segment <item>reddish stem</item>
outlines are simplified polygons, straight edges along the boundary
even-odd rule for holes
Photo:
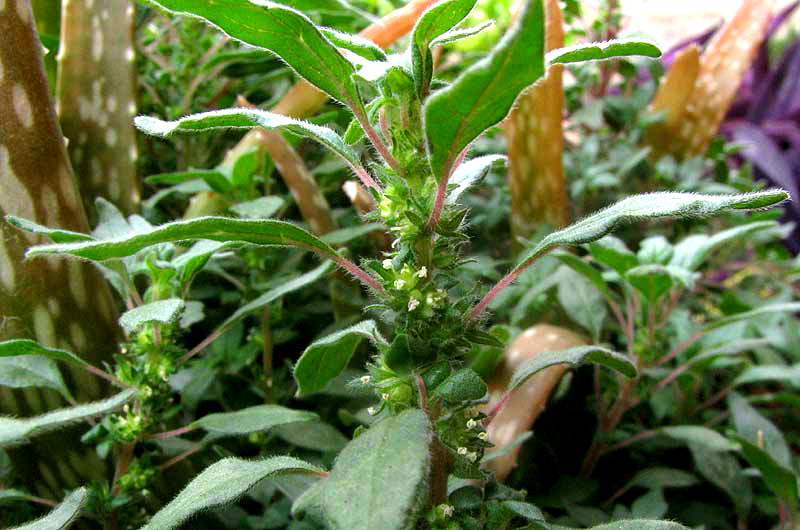
[[[145,439],[166,439],[179,436],[187,433],[197,429],[197,427],[192,425],[188,425],[181,428],[170,431],[162,432],[161,433],[149,434],[144,436]]]
[[[198,354],[202,351],[209,345],[223,334],[225,328],[219,328],[213,332],[205,339],[186,354],[179,359],[177,364],[180,365],[186,362],[193,357]]]
[[[79,366],[89,372],[110,382],[123,388],[129,388],[129,386],[121,381],[110,374],[101,369],[89,364],[83,364]]]
[[[443,212],[445,202],[447,193],[447,188],[450,178],[455,170],[463,161],[470,147],[469,144],[459,155],[455,163],[446,174],[442,175],[437,188],[437,192],[434,207],[428,222],[428,229],[432,234],[434,232]]]
[[[331,257],[336,263],[354,276],[367,286],[377,291],[382,294],[385,294],[385,290],[382,285],[375,280],[375,279],[362,269],[347,259],[340,256]]]
[[[524,269],[519,269],[513,271],[500,280],[473,309],[470,314],[470,319],[473,320],[477,319],[500,292],[514,282]]]

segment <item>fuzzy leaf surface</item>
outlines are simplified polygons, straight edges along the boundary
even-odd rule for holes
[[[80,488],[75,490],[65,497],[63,501],[47,514],[43,517],[34,521],[12,528],[7,530],[60,530],[68,528],[79,515],[80,511],[88,498],[88,490],[84,488]]]
[[[291,423],[312,421],[318,419],[317,414],[308,411],[294,410],[278,405],[267,404],[250,407],[233,412],[221,413],[215,413],[207,415],[194,422],[193,425],[210,432],[229,435],[242,435],[259,432],[263,432],[278,426]]]
[[[367,320],[317,340],[304,351],[297,363],[294,370],[294,377],[298,384],[297,396],[302,396],[323,390],[327,384],[339,375],[344,370],[362,339],[366,338],[373,342],[386,342],[380,334],[374,320]]]
[[[352,168],[361,167],[358,153],[331,129],[263,110],[242,108],[233,108],[190,115],[174,121],[165,121],[147,116],[139,116],[134,119],[135,126],[146,134],[159,137],[169,137],[179,133],[198,133],[215,129],[250,128],[259,127],[272,130],[284,130],[302,137],[312,138],[322,144],[344,160]]]
[[[793,512],[797,511],[799,494],[798,487],[798,476],[793,471],[775,460],[768,452],[760,448],[749,440],[739,435],[734,435],[734,439],[741,445],[742,455],[752,466],[759,470],[764,480],[771,490],[788,505]]]
[[[468,68],[449,86],[436,92],[429,97],[424,108],[425,120],[425,130],[433,173],[439,180],[448,178],[460,153],[485,130],[497,124],[506,117],[520,93],[541,78],[545,71],[544,56],[545,49],[544,8],[541,0],[530,0],[513,28],[507,32],[496,48],[485,58]]]
[[[622,200],[564,229],[549,234],[526,254],[512,272],[522,271],[543,255],[556,247],[587,243],[597,240],[608,234],[621,225],[658,218],[699,218],[712,216],[729,209],[742,210],[765,208],[779,204],[788,199],[788,194],[782,190],[775,189],[766,191],[732,195],[716,195],[670,192],[659,192],[632,196]]]
[[[547,367],[559,364],[568,364],[575,367],[588,363],[597,364],[613,369],[629,377],[635,377],[637,372],[633,363],[625,356],[609,349],[597,346],[583,346],[554,352],[544,352],[527,361],[515,371],[509,384],[508,390],[512,391],[521,385],[531,376]]]
[[[0,342],[0,357],[31,355],[43,356],[48,358],[80,365],[87,365],[86,361],[71,352],[64,350],[46,347],[33,340],[27,339],[14,339],[6,341]]]
[[[507,162],[508,158],[503,155],[487,155],[478,157],[463,163],[455,169],[450,179],[450,185],[454,187],[448,194],[446,201],[447,204],[455,204],[463,193],[468,189],[480,181],[486,176],[493,165],[497,162]]]
[[[210,240],[224,242],[236,242],[267,246],[291,246],[313,251],[327,257],[338,257],[333,248],[305,230],[290,223],[274,220],[265,220],[237,219],[218,217],[202,217],[194,219],[173,222],[148,229],[138,231],[119,237],[102,240],[61,244],[38,245],[30,248],[26,253],[27,257],[46,255],[67,255],[97,261],[130,256],[149,246],[164,243],[191,240]]]
[[[661,50],[655,45],[649,42],[622,39],[600,42],[590,43],[556,49],[547,53],[546,58],[547,65],[561,64],[610,59],[629,56],[641,56],[653,58],[661,57]]]
[[[53,359],[40,356],[24,355],[20,356],[14,356],[0,357],[0,385],[12,388],[20,388],[33,387],[48,388],[59,392],[62,396],[71,397],[62,375]]]
[[[329,478],[322,480],[296,502],[292,510],[296,512],[313,511],[319,513],[333,530],[400,530],[412,527],[427,496],[423,490],[430,467],[430,444],[433,434],[427,417],[420,409],[409,409],[374,425],[347,445],[337,459]]]
[[[414,28],[411,41],[411,53],[413,74],[419,95],[424,96],[429,88],[433,69],[430,47],[432,41],[454,27],[467,17],[475,4],[477,0],[445,0],[435,4],[429,8],[421,15]]]
[[[146,324],[155,322],[162,324],[169,324],[175,321],[184,309],[186,305],[182,299],[178,298],[170,298],[172,299],[161,300],[142,305],[128,311],[122,314],[119,320],[120,324],[129,335],[139,330]]]
[[[220,29],[230,36],[247,44],[270,51],[281,58],[299,75],[321,90],[342,103],[360,106],[357,88],[353,80],[354,67],[305,15],[287,6],[263,0],[147,0],[151,3],[173,13],[201,18]]]
[[[86,241],[93,240],[93,236],[67,230],[46,227],[25,219],[12,216],[8,216],[6,219],[8,223],[21,230],[44,236],[56,243],[67,243],[79,241]]]
[[[743,321],[751,320],[764,315],[779,313],[793,313],[800,312],[800,302],[788,302],[786,303],[780,303],[765,305],[757,308],[753,310],[737,313],[720,318],[709,324],[704,329],[707,331],[715,330],[728,325]]]
[[[99,401],[57,410],[38,416],[22,419],[7,417],[0,417],[0,447],[14,446],[29,442],[32,437],[93,417],[109,413],[133,399],[137,393],[136,389],[128,389],[107,399]]]
[[[232,457],[223,459],[209,466],[192,480],[177,496],[151,518],[140,530],[168,530],[177,527],[197,512],[211,508],[228,504],[234,501],[263,479],[272,476],[286,474],[322,474],[322,470],[301,460],[286,456],[279,456],[261,460],[246,460]]]

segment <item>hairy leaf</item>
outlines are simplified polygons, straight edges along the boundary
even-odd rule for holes
[[[83,365],[88,363],[73,353],[64,350],[46,347],[33,340],[27,339],[13,339],[6,341],[0,342],[0,357],[28,355],[36,355],[46,357],[54,360],[58,360],[76,364]]]
[[[629,377],[635,377],[637,372],[635,366],[628,358],[621,354],[600,346],[582,346],[561,351],[540,353],[520,366],[513,374],[508,387],[508,391],[513,391],[521,385],[531,376],[547,367],[559,364],[568,364],[574,367],[589,363],[602,365],[615,370]]]
[[[189,240],[209,240],[225,242],[237,242],[268,246],[293,246],[313,251],[326,257],[338,257],[333,248],[305,230],[287,222],[272,220],[250,220],[215,217],[203,217],[182,221],[176,221],[146,230],[137,231],[122,237],[104,240],[60,244],[40,245],[31,247],[26,253],[26,257],[57,254],[69,255],[85,259],[99,261],[130,256],[145,248],[156,244]]]
[[[233,435],[242,435],[266,431],[274,427],[291,423],[312,421],[318,419],[317,414],[308,411],[294,410],[277,405],[267,404],[255,406],[232,412],[209,414],[195,421],[192,425],[214,433]]]
[[[484,398],[488,391],[487,385],[477,373],[469,368],[462,368],[451,375],[437,387],[432,395],[439,396],[451,403],[460,403],[468,401],[475,401]]]
[[[487,20],[476,26],[468,27],[460,29],[453,29],[442,34],[431,41],[429,46],[432,48],[436,46],[445,45],[475,36],[494,25],[494,20]]]
[[[643,41],[621,39],[583,44],[552,50],[546,54],[546,61],[548,65],[612,59],[617,57],[634,56],[641,56],[653,58],[661,57],[661,51],[656,45]]]
[[[285,130],[299,136],[311,138],[319,142],[339,156],[356,172],[363,171],[358,154],[344,140],[329,128],[294,119],[283,115],[257,109],[233,108],[190,115],[175,121],[165,121],[147,116],[139,116],[134,119],[135,125],[146,134],[161,137],[169,137],[178,133],[197,133],[217,129],[261,127],[267,129]]]
[[[505,155],[486,155],[464,162],[455,169],[449,183],[454,188],[447,194],[446,203],[451,204],[455,204],[461,195],[468,189],[483,179],[495,163],[501,161],[505,163],[508,159]]]
[[[293,512],[318,512],[333,530],[399,530],[412,527],[420,510],[424,508],[425,495],[422,490],[427,479],[430,462],[429,444],[432,438],[431,427],[427,417],[420,409],[409,409],[374,425],[347,445],[339,455],[329,478],[320,481],[294,503]]]
[[[509,112],[520,93],[543,76],[545,71],[544,58],[545,43],[544,24],[544,8],[541,0],[530,0],[513,28],[507,33],[490,55],[470,67],[449,86],[434,93],[427,101],[425,107],[425,129],[433,173],[440,181],[449,178],[452,169],[461,152],[485,130],[503,120]]]
[[[171,298],[142,305],[123,313],[119,320],[120,324],[129,335],[138,331],[146,324],[155,322],[162,324],[169,324],[176,321],[181,312],[183,311],[186,305],[182,299],[178,298]]]
[[[12,528],[7,530],[60,530],[68,528],[74,521],[79,516],[80,512],[88,498],[88,490],[84,487],[73,491],[63,499],[64,500],[45,516],[34,521]]]
[[[365,337],[374,343],[386,343],[385,339],[380,335],[376,323],[371,320],[367,320],[317,340],[304,351],[297,363],[294,370],[294,377],[298,384],[297,396],[302,396],[323,390],[327,384],[339,375],[346,367],[361,340]]]
[[[414,80],[420,97],[424,98],[429,88],[433,70],[433,62],[430,47],[432,41],[454,27],[467,17],[475,4],[477,0],[444,0],[433,5],[420,16],[413,30],[411,41],[411,55]]]
[[[89,241],[94,239],[91,235],[55,228],[49,228],[38,224],[28,220],[12,216],[8,216],[6,219],[8,223],[22,230],[47,237],[56,243],[67,243],[81,241]]]
[[[277,55],[303,78],[335,99],[352,107],[361,107],[357,89],[352,77],[355,68],[336,48],[305,15],[286,6],[264,0],[147,0],[151,3],[174,13],[202,18],[219,28],[230,36],[247,44],[268,50]]]
[[[40,416],[22,419],[6,417],[0,417],[0,447],[14,446],[29,442],[33,437],[46,432],[52,431],[85,419],[109,413],[133,399],[137,393],[136,389],[129,389],[104,400],[53,411]]]
[[[315,466],[289,456],[279,456],[261,460],[247,460],[235,458],[225,458],[211,465],[198,475],[171,501],[151,518],[140,530],[167,530],[175,528],[196,513],[211,508],[228,504],[234,501],[263,479],[272,476],[284,474],[320,474],[324,472]]]
[[[53,389],[68,398],[72,397],[64,381],[62,375],[53,359],[40,356],[23,355],[21,356],[8,356],[0,357],[0,386],[15,388],[37,387]]]
[[[381,61],[387,61],[387,56],[385,51],[369,40],[357,35],[346,34],[330,28],[319,28],[323,35],[332,43],[336,46],[350,51],[359,56],[368,60]]]
[[[715,330],[734,323],[750,320],[765,315],[777,313],[793,313],[800,312],[800,302],[788,302],[786,303],[780,303],[765,305],[752,310],[733,314],[720,318],[709,324],[704,328],[707,331]]]

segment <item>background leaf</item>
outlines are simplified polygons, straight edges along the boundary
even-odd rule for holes
[[[318,419],[317,414],[308,411],[294,410],[282,406],[271,404],[250,407],[233,412],[221,413],[215,413],[207,415],[194,422],[193,425],[214,433],[233,435],[242,435],[269,430],[277,426],[292,423],[313,421]]]
[[[51,359],[36,355],[24,355],[22,356],[8,356],[0,357],[0,385],[12,388],[20,388],[33,387],[48,388],[56,391],[66,398],[72,397],[55,362]]]
[[[610,59],[618,57],[633,56],[641,56],[653,58],[661,57],[661,50],[655,45],[645,41],[619,39],[601,42],[582,44],[553,50],[547,53],[546,58],[547,65],[560,64]]]
[[[289,456],[278,456],[262,460],[247,460],[235,458],[225,458],[211,465],[198,475],[171,501],[151,518],[140,530],[166,530],[178,527],[183,522],[197,512],[230,503],[242,495],[259,482],[267,477],[280,474],[300,473],[320,474],[324,472],[315,466]]]
[[[63,501],[45,516],[37,520],[12,528],[8,530],[60,530],[68,528],[78,516],[88,497],[88,491],[84,488],[80,488],[75,490],[65,497]]]
[[[178,298],[172,298],[141,305],[123,313],[118,321],[129,336],[139,330],[146,324],[155,322],[162,324],[169,324],[176,321],[181,312],[183,311],[186,305],[182,299]]]
[[[15,339],[1,342],[0,343],[0,357],[18,356],[27,355],[36,355],[46,357],[54,360],[58,360],[76,364],[83,365],[88,363],[73,353],[64,350],[46,347],[33,340],[27,339]]]
[[[560,351],[540,353],[520,366],[513,374],[508,387],[509,392],[516,389],[531,376],[547,367],[559,364],[568,364],[575,367],[588,363],[599,364],[615,370],[629,377],[635,377],[637,372],[635,366],[628,358],[621,354],[599,346],[583,346]]]

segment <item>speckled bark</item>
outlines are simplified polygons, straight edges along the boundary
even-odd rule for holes
[[[685,108],[679,117],[673,117],[653,133],[657,138],[673,138],[671,142],[662,148],[677,155],[693,156],[704,153],[715,136],[724,117],[730,107],[764,37],[774,10],[775,0],[744,0],[732,19],[718,32],[700,57],[697,79],[690,94],[685,103]],[[679,77],[685,75],[682,64],[677,62],[666,78],[665,85],[670,83],[681,84]]]
[[[57,95],[57,104],[60,122],[65,136],[69,139],[68,150],[89,216],[94,216],[93,200],[97,197],[103,197],[115,204],[126,214],[137,212],[140,199],[140,187],[136,173],[136,141],[132,118],[136,111],[135,97],[134,4],[133,0],[64,0],[62,7],[62,18]]]
[[[558,65],[549,69],[545,79],[521,96],[517,106],[505,122],[505,129],[509,147],[510,182],[512,201],[511,223],[514,236],[529,237],[542,223],[561,228],[569,222],[569,216],[566,183],[562,159],[564,142],[562,125],[564,105],[563,82],[563,66]],[[557,0],[547,0],[546,5],[547,49],[551,50],[564,45],[563,17]]]
[[[85,232],[88,226],[68,160],[43,68],[42,49],[34,29],[30,0],[0,0],[0,215],[13,214],[47,225]],[[45,259],[23,262],[24,251],[29,245],[45,241],[18,231],[0,220],[0,339],[29,336],[47,345],[72,350],[94,363],[109,358],[116,342],[115,312],[110,291],[99,273],[92,266],[76,261]],[[50,444],[29,446],[17,452],[14,462],[20,469],[22,478],[41,477],[35,484],[37,494],[60,498],[63,489],[102,475],[103,469],[89,448],[78,444]],[[65,404],[55,393],[30,389],[23,392],[0,388],[0,412],[22,416],[32,415]],[[98,398],[104,390],[98,379],[84,372],[61,366],[79,401]]]

